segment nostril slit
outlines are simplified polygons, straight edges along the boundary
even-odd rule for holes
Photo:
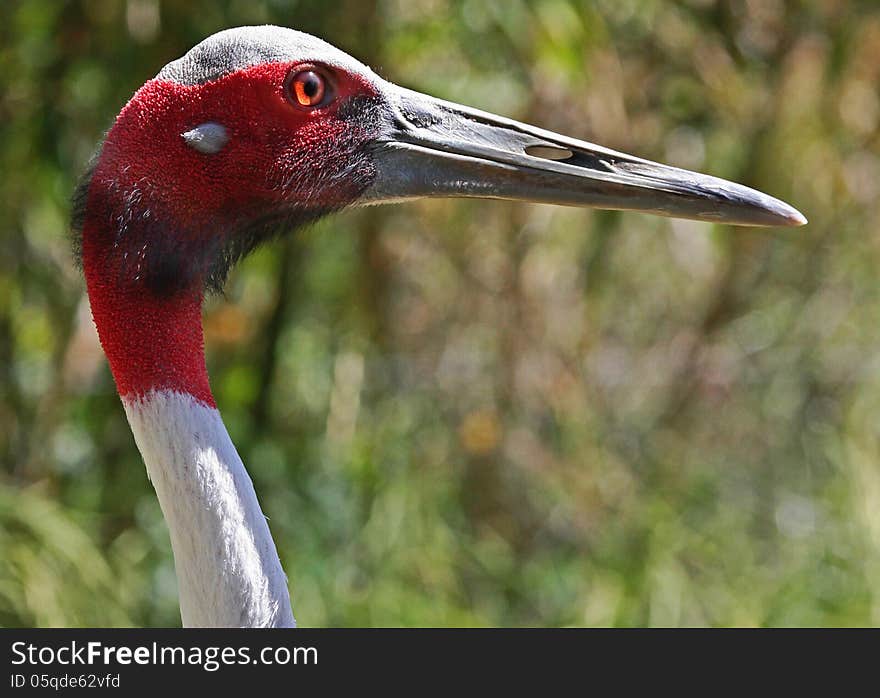
[[[525,153],[530,156],[554,161],[570,159],[573,155],[573,152],[565,148],[545,145],[532,145],[525,147]]]

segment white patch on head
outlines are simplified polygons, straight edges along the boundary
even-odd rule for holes
[[[228,130],[223,125],[213,122],[206,122],[185,133],[181,134],[187,145],[204,154],[216,154],[227,144],[229,139]]]

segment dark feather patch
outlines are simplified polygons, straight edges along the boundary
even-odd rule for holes
[[[83,251],[83,229],[86,217],[87,200],[92,178],[101,150],[101,144],[90,160],[85,171],[79,179],[71,197],[71,224],[70,228],[73,256],[78,268],[82,269],[83,261],[82,257]]]

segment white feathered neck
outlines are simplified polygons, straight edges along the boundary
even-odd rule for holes
[[[124,397],[123,402],[128,419],[169,528],[179,588],[181,615],[185,627],[295,627],[285,576],[265,518],[261,510],[250,478],[232,442],[217,410],[202,403],[187,393],[154,390],[142,397]]]

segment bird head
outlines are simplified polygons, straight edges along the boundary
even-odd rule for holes
[[[214,34],[168,65],[136,92],[112,125],[76,195],[74,216],[93,313],[121,390],[129,385],[122,364],[140,364],[143,385],[187,385],[178,373],[198,374],[198,395],[209,395],[203,364],[198,309],[205,287],[220,287],[232,263],[277,232],[289,230],[347,206],[438,196],[488,197],[649,212],[656,214],[748,225],[801,225],[806,219],[787,204],[749,188],[709,176],[670,167],[402,88],[382,79],[368,67],[318,38],[290,29],[266,26],[231,29]],[[178,322],[185,316],[187,326],[199,324],[184,343],[190,366],[176,367],[161,350],[173,351],[183,340]]]
[[[288,29],[273,27],[248,27],[218,32],[163,68],[156,77],[141,87],[118,115],[80,188],[77,204],[82,210],[75,227],[82,229],[84,254],[93,242],[102,248],[104,271],[126,284],[141,285],[148,291],[166,295],[205,285],[220,286],[231,264],[276,231],[292,228],[357,201],[377,175],[370,148],[379,135],[382,81],[365,66],[317,38]],[[91,219],[110,220],[113,225],[90,230]]]
[[[792,207],[761,193],[720,179],[665,166],[405,89],[385,81],[366,66],[320,39],[286,28],[265,26],[230,29],[213,35],[164,68],[132,97],[110,129],[79,197],[83,211],[113,221],[111,231],[102,225],[109,273],[128,283],[143,283],[155,292],[168,293],[198,285],[220,286],[231,264],[266,238],[352,204],[377,203],[429,196],[492,197],[645,211],[658,214],[750,225],[798,225],[805,221]]]

